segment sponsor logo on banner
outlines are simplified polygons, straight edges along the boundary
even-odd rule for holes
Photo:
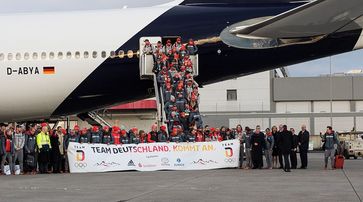
[[[213,160],[206,160],[200,159],[196,161],[194,161],[190,164],[206,165],[211,164],[217,164],[217,162]]]
[[[128,163],[129,168],[131,166],[135,166],[134,162],[132,161],[134,160],[130,160]]]
[[[103,161],[99,163],[94,164],[96,165],[94,166],[101,167],[114,167],[120,165],[119,163],[113,162],[107,162]]]
[[[85,159],[85,154],[83,150],[77,150],[76,153],[76,161],[84,161]]]
[[[165,157],[161,159],[161,166],[170,166],[169,159]]]
[[[178,157],[175,164],[174,162],[174,166],[182,166],[180,167],[185,166],[185,164],[181,162],[183,161],[179,158]]]
[[[228,158],[233,156],[233,149],[230,147],[226,147],[225,150],[225,156]]]
[[[234,164],[237,160],[237,158],[232,158],[234,154],[232,146],[233,146],[233,142],[229,142],[231,143],[223,143],[222,146],[224,147],[225,151],[225,157],[224,161],[229,164]]]
[[[86,160],[85,159],[85,154],[83,150],[76,150],[76,163],[75,161],[74,165],[76,168],[80,168],[82,169],[87,167],[87,163],[82,161]]]

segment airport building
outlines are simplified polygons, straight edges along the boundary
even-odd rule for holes
[[[349,131],[354,128],[357,130],[363,130],[363,78],[362,74],[344,74],[324,75],[317,77],[289,77],[287,72],[283,69],[277,69],[217,83],[206,86],[200,89],[201,99],[200,109],[203,116],[204,123],[216,126],[227,126],[233,128],[238,124],[245,126],[254,127],[259,124],[263,129],[274,125],[285,124],[297,130],[300,129],[301,124],[306,124],[308,129],[312,135],[319,135],[320,132],[324,132],[327,125],[332,125],[336,131]]]

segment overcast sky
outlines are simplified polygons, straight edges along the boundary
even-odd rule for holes
[[[26,12],[62,11],[77,10],[91,10],[104,9],[123,8],[124,6],[135,7],[151,3],[160,4],[168,2],[172,0],[1,0],[0,14]],[[317,76],[321,74],[329,74],[329,58],[325,58],[318,60],[287,67],[291,76]],[[335,56],[332,57],[332,70],[337,73],[344,72],[354,69],[363,69],[363,51],[357,51]]]

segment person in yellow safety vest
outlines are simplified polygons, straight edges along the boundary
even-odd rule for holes
[[[36,137],[36,140],[39,152],[39,170],[41,174],[48,173],[48,165],[50,161],[50,151],[51,147],[49,134],[48,131],[48,126],[45,122],[41,124],[42,130]]]

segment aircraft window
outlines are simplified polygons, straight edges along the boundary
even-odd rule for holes
[[[49,59],[54,59],[55,54],[53,53],[55,52],[50,52],[49,55]]]
[[[41,59],[44,59],[42,60],[46,59],[46,52],[42,52],[41,55]]]
[[[9,53],[7,58],[9,59],[7,60],[12,60],[13,58],[13,54],[11,53]]]
[[[124,58],[125,54],[123,50],[120,50],[118,54],[118,55],[120,58]]]
[[[25,53],[24,54],[24,59],[27,60],[31,57],[30,56],[28,52],[27,52]]]
[[[134,54],[132,50],[129,50],[127,53],[128,58],[132,58]]]
[[[21,58],[21,54],[19,53],[17,53],[15,57],[17,59],[15,60],[20,60]]]
[[[84,53],[84,58],[89,58],[89,53],[90,52],[86,51]]]
[[[66,58],[69,59],[72,57],[72,53],[71,52],[67,52],[66,54]]]
[[[116,52],[115,51],[111,51],[110,53],[110,57],[113,58],[115,58],[116,54]]]
[[[38,59],[38,53],[34,52],[32,57],[34,60]]]
[[[63,52],[58,52],[58,59],[63,59]]]
[[[92,56],[93,58],[97,58],[97,52],[95,51],[93,51]]]
[[[81,52],[77,51],[75,53],[75,58],[78,59],[80,58],[80,53]]]
[[[101,57],[104,58],[106,58],[106,52],[104,51],[101,52]]]
[[[2,52],[0,55],[0,59],[1,61],[4,60],[4,54]]]

